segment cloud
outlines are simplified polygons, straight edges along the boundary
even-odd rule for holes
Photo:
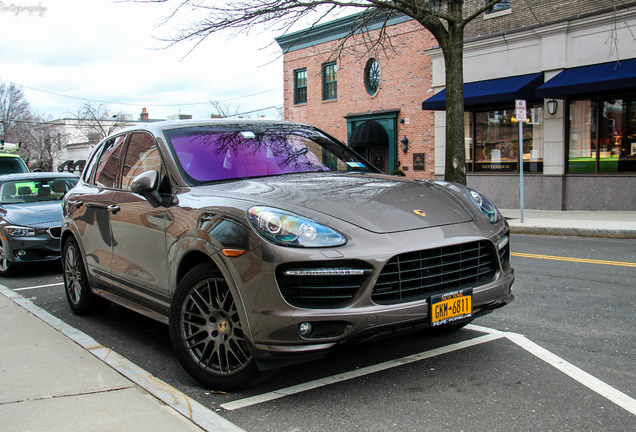
[[[42,13],[21,13],[17,16],[4,11],[0,0],[0,18],[4,26],[0,39],[0,79],[21,84],[34,110],[58,117],[76,111],[85,99],[108,102],[112,112],[129,112],[136,116],[144,106],[153,104],[151,117],[164,117],[178,111],[200,117],[209,116],[212,107],[199,104],[211,100],[233,99],[230,103],[247,111],[274,105],[282,105],[282,57],[278,45],[272,43],[276,34],[259,34],[246,37],[227,38],[222,35],[215,35],[202,42],[193,52],[186,56],[191,46],[185,44],[167,49],[159,49],[164,45],[158,38],[171,33],[176,27],[156,25],[168,14],[173,4],[146,4],[113,2],[105,0],[13,0],[17,6],[40,6],[46,10]]]

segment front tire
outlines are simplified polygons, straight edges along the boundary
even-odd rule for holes
[[[73,237],[69,237],[64,243],[62,259],[64,281],[66,297],[69,305],[75,314],[80,315],[84,315],[104,311],[109,307],[110,303],[109,301],[92,293],[88,282],[88,278],[79,247],[76,241]]]
[[[226,280],[208,264],[200,264],[188,272],[178,285],[171,307],[170,318],[170,334],[173,347],[180,362],[186,371],[195,379],[209,388],[217,390],[236,390],[254,383],[259,374],[250,344],[246,337],[234,300]]]

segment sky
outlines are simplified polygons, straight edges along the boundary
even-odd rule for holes
[[[219,34],[208,38],[191,52],[192,44],[184,43],[168,49],[160,39],[174,34],[180,23],[160,24],[174,7],[172,3],[163,4],[131,3],[108,0],[0,0],[0,80],[20,86],[34,111],[54,119],[72,117],[86,101],[96,105],[104,104],[112,114],[127,113],[137,119],[142,108],[146,107],[151,119],[158,119],[177,114],[189,114],[195,118],[208,118],[216,112],[209,101],[216,101],[234,112],[247,113],[251,117],[280,118],[283,101],[282,51],[274,39],[279,33],[263,30],[237,36]],[[194,19],[201,16],[191,15],[180,19]]]

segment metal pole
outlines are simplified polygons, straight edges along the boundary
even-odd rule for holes
[[[520,184],[520,222],[524,224],[524,198],[523,175],[524,171],[523,166],[523,121],[519,121],[519,162]]]

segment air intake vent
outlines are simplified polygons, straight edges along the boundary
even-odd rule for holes
[[[281,293],[286,301],[293,306],[305,308],[333,308],[341,306],[350,301],[357,293],[366,279],[372,273],[369,268],[358,262],[327,261],[327,262],[296,263],[292,266],[285,266],[277,269],[277,280]]]
[[[490,281],[496,274],[498,259],[494,251],[493,245],[487,241],[474,242],[401,254],[392,258],[384,267],[372,292],[372,299],[375,303],[384,305],[408,302],[427,298],[433,295],[466,287],[476,286]]]

